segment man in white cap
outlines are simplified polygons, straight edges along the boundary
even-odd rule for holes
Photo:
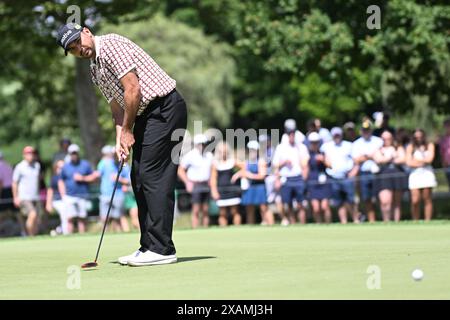
[[[288,132],[295,132],[295,144],[298,145],[302,144],[305,140],[305,136],[301,131],[297,129],[296,121],[293,119],[286,119],[284,123],[284,129],[285,133],[283,135],[281,139],[281,143],[285,144],[289,144],[289,141]]]
[[[343,140],[343,130],[339,127],[332,128],[331,133],[333,140],[323,144],[320,150],[325,154],[325,163],[327,167],[326,172],[330,179],[332,190],[332,198],[334,206],[338,207],[338,214],[341,223],[345,224],[348,220],[348,215],[352,213],[354,222],[359,222],[358,214],[355,209],[354,199],[355,197],[355,185],[354,178],[357,173],[357,167],[355,167],[352,157],[352,143],[347,141]]]
[[[283,204],[282,219],[282,225],[286,226],[290,223],[296,223],[296,216],[294,212],[294,199],[297,204],[296,212],[298,212],[298,216],[301,223],[306,223],[306,213],[302,203],[304,199],[306,187],[306,181],[308,174],[308,169],[309,153],[306,147],[303,143],[297,143],[296,138],[296,129],[290,126],[286,131],[288,142],[279,144],[276,148],[272,163],[276,177],[275,188],[280,191]],[[285,210],[284,206],[288,206],[288,210],[287,215]]]
[[[93,171],[89,162],[80,158],[80,150],[79,146],[75,144],[71,144],[68,149],[68,152],[70,156],[70,161],[66,163],[61,170],[60,179],[58,183],[58,188],[63,201],[66,207],[68,220],[68,232],[73,234],[75,220],[77,220],[78,233],[84,233],[86,229],[87,208],[89,196],[89,184],[93,182],[97,179],[97,174]]]
[[[209,209],[210,191],[209,182],[213,158],[213,154],[210,152],[204,152],[204,148],[209,139],[203,134],[196,134],[193,140],[194,144],[194,148],[181,158],[178,174],[179,177],[185,185],[187,192],[191,194],[192,208],[191,224],[194,229],[200,225],[200,214],[202,215],[201,222],[202,226],[206,227],[209,226]]]
[[[374,184],[375,174],[380,170],[374,159],[375,154],[383,145],[383,139],[373,135],[373,123],[367,119],[363,121],[361,128],[361,137],[356,140],[353,144],[352,156],[356,166],[358,166],[359,172],[358,171],[359,178],[360,196],[361,200],[364,204],[365,213],[367,214],[369,222],[376,222],[375,205],[376,192]]]

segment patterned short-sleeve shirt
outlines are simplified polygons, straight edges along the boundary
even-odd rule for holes
[[[137,75],[142,95],[137,115],[141,114],[152,100],[158,97],[163,97],[172,91],[176,86],[176,81],[169,76],[143,49],[130,40],[122,36],[115,34],[108,34],[101,36],[95,36],[96,58],[91,60],[91,73],[94,84],[98,87],[109,103],[114,99],[118,102],[121,107],[125,110],[124,89],[120,81],[124,75],[131,71]]]

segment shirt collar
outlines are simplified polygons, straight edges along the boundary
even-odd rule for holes
[[[98,60],[100,56],[101,46],[101,41],[100,36],[94,36],[95,49],[96,53],[95,60],[92,62],[96,63],[96,62],[100,60]]]

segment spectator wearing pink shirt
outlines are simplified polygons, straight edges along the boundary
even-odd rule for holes
[[[441,156],[442,166],[445,171],[449,186],[449,190],[450,188],[450,118],[449,118],[444,121],[444,135],[440,138],[439,142],[440,158]]]

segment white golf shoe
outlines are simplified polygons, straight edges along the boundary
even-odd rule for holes
[[[128,265],[128,261],[132,258],[139,253],[142,253],[138,250],[133,253],[129,255],[120,257],[118,258],[118,262],[122,265]]]
[[[131,266],[140,266],[157,265],[168,264],[177,262],[177,258],[176,255],[161,255],[148,250],[149,251],[143,252],[138,251],[135,255],[128,259],[128,265]]]

